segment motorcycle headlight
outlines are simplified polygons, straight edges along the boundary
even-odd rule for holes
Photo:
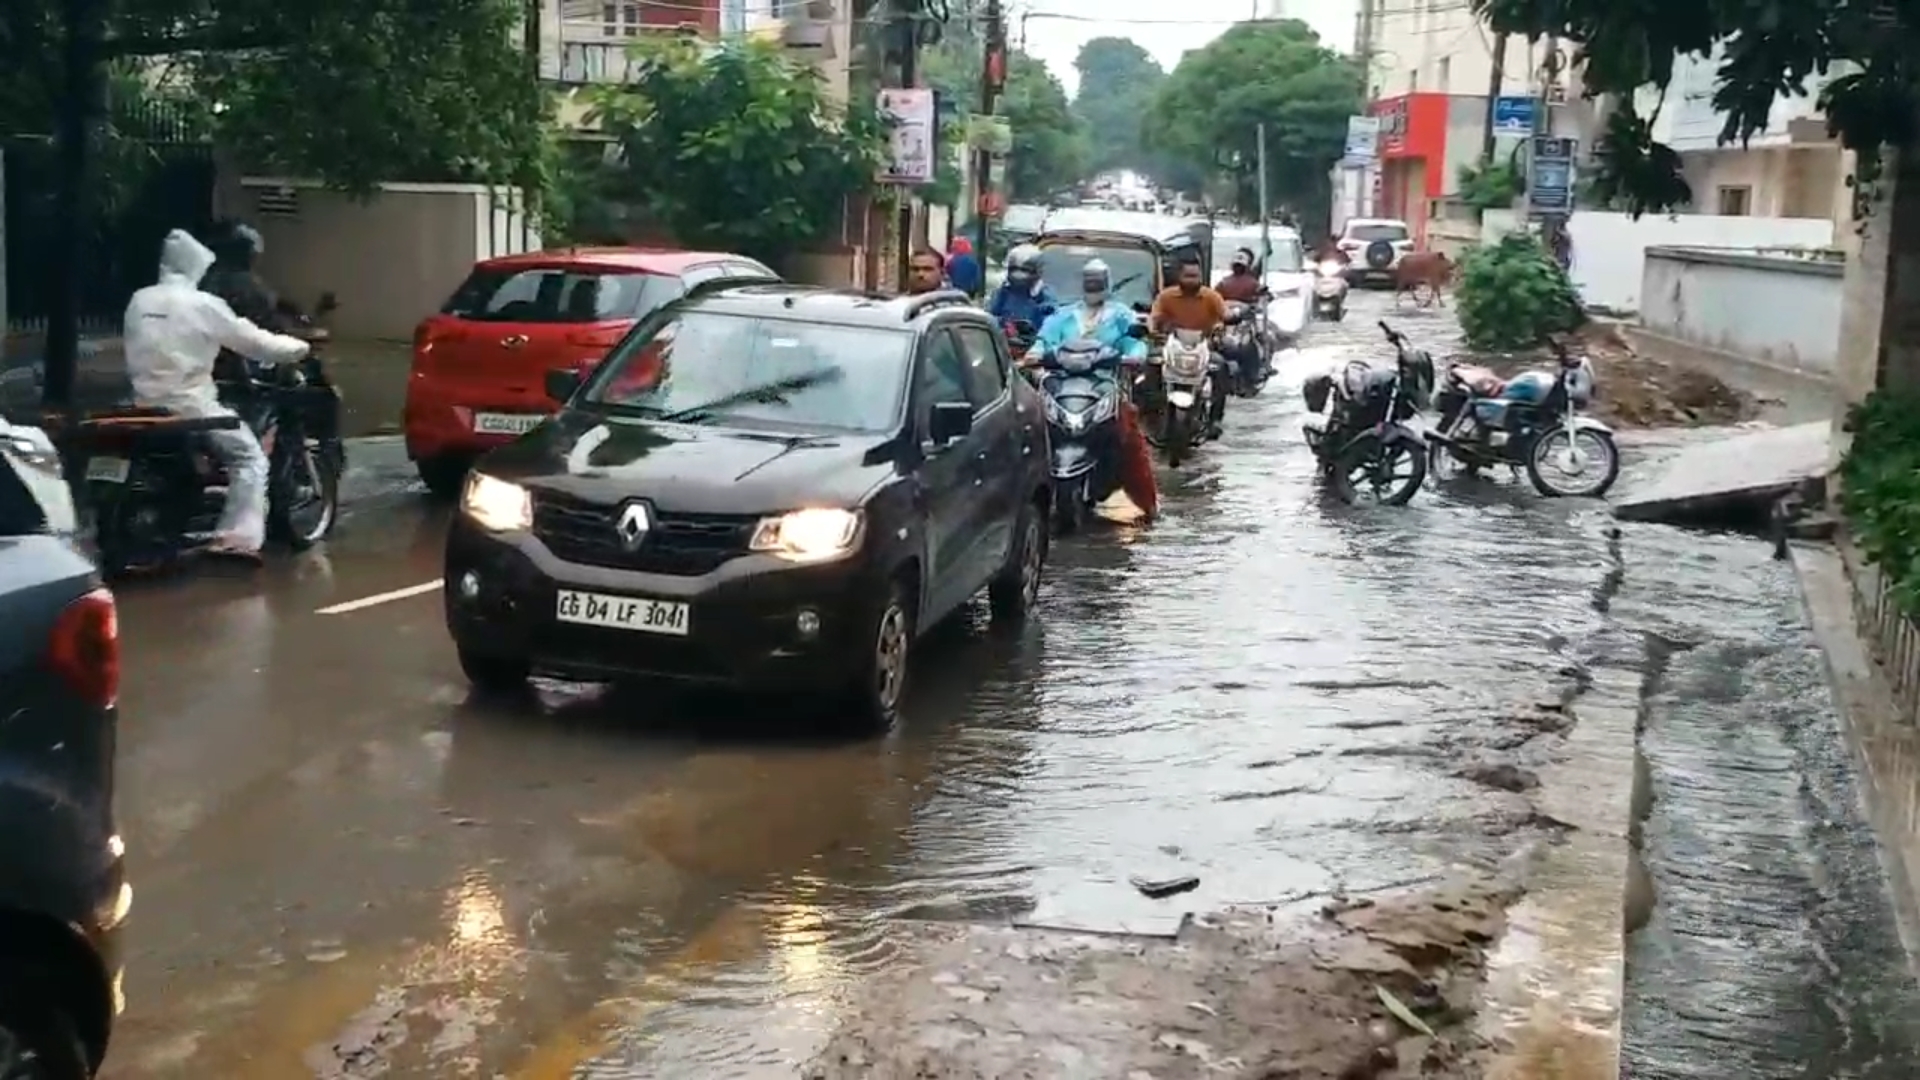
[[[523,486],[475,471],[469,474],[462,498],[462,511],[479,526],[490,531],[503,532],[530,528],[532,523],[532,504],[530,492]]]
[[[1317,270],[1320,275],[1328,277],[1335,277],[1340,276],[1345,272],[1343,267],[1338,261],[1328,260],[1318,264]]]
[[[1094,424],[1103,423],[1111,419],[1116,415],[1119,400],[1117,395],[1108,395],[1101,397],[1090,412],[1089,422]]]
[[[749,544],[751,550],[771,553],[796,562],[826,561],[846,555],[857,547],[861,537],[863,517],[859,511],[831,508],[808,508],[761,519]]]
[[[1066,426],[1068,414],[1051,395],[1043,395],[1044,414],[1047,420],[1061,426]]]

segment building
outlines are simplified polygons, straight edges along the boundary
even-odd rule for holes
[[[1775,100],[1768,125],[1744,144],[1719,145],[1726,116],[1713,109],[1712,98],[1720,56],[1679,58],[1653,134],[1680,154],[1684,175],[1694,193],[1693,213],[1717,215],[1830,219],[1836,224],[1836,235],[1846,235],[1853,221],[1851,189],[1845,184],[1852,167],[1851,155],[1829,136],[1817,105],[1819,91],[1838,71],[1809,79],[1806,96],[1783,96]]]

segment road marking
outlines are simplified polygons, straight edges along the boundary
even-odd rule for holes
[[[390,602],[409,598],[440,590],[443,586],[442,578],[431,581],[317,609],[316,615],[336,615],[350,613]]]

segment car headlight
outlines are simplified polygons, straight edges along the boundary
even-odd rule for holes
[[[830,560],[851,553],[860,543],[864,520],[862,512],[830,508],[809,508],[761,519],[749,544],[751,550],[772,553],[794,561],[806,562]]]
[[[532,523],[532,501],[530,491],[520,485],[475,471],[469,474],[462,498],[462,511],[477,524],[490,531],[510,531],[530,528]]]
[[[1341,276],[1344,272],[1344,268],[1341,263],[1333,260],[1328,260],[1320,263],[1317,268],[1319,273],[1324,276],[1331,277]]]

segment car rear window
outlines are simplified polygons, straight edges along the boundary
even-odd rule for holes
[[[610,354],[582,399],[587,403],[629,409],[648,416],[678,415],[692,422],[731,422],[735,425],[801,431],[885,432],[895,425],[911,365],[912,335],[906,331],[684,310],[669,313],[652,331],[632,334]]]
[[[638,318],[676,294],[678,279],[636,272],[589,271],[555,267],[519,269],[496,269],[476,268],[441,309],[443,314],[476,321],[548,323],[585,323]]]
[[[1347,227],[1347,239],[1366,242],[1385,241],[1395,242],[1409,239],[1409,229],[1401,224],[1378,223],[1374,224],[1352,224]]]

